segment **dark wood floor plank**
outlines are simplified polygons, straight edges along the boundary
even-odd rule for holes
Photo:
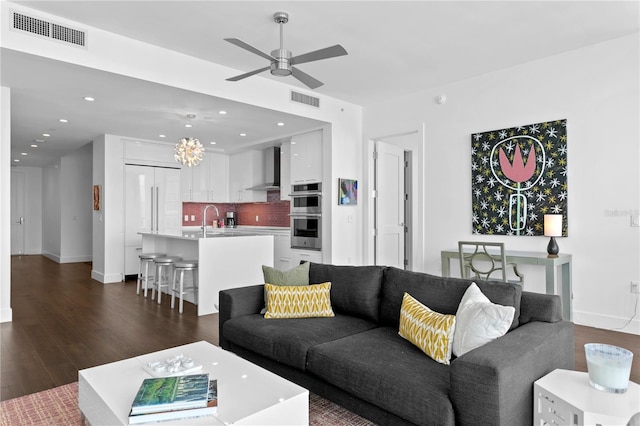
[[[104,285],[90,278],[91,268],[90,263],[58,264],[43,256],[14,256],[11,261],[13,322],[0,324],[0,400],[5,400],[76,381],[78,370],[200,340],[218,344],[218,315],[197,316],[196,306],[186,302],[184,312],[181,316],[177,310],[170,310],[170,298],[163,298],[162,305],[135,293],[136,285],[134,281]],[[634,351],[634,361],[631,379],[640,383],[640,336],[580,326],[575,326],[575,338],[576,370],[586,371],[584,344],[590,342],[610,343]]]

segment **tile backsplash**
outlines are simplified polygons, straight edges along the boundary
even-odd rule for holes
[[[280,200],[280,191],[267,191],[267,202],[243,203],[210,203],[188,202],[183,202],[183,226],[201,226],[202,222],[202,214],[206,205],[213,204],[218,208],[220,214],[218,218],[214,209],[207,210],[207,225],[211,225],[214,219],[225,219],[227,211],[235,211],[237,214],[238,225],[243,226],[265,226],[290,227],[289,215],[290,211],[290,202]],[[184,216],[188,216],[189,221],[184,221]],[[194,216],[195,220],[191,221],[191,216]]]

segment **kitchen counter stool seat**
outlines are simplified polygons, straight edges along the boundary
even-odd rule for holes
[[[155,291],[157,290],[158,294],[157,299],[159,305],[161,302],[162,287],[170,288],[169,280],[171,275],[170,272],[174,265],[174,263],[182,260],[182,258],[178,256],[162,256],[154,259],[156,270],[152,290],[151,300],[155,299]]]
[[[171,308],[174,310],[176,293],[179,298],[179,313],[183,314],[183,308],[184,294],[189,293],[193,293],[197,303],[198,295],[198,260],[184,260],[175,262],[174,267],[173,283],[172,288]],[[192,276],[192,285],[184,288],[184,273],[191,270]]]
[[[153,263],[156,258],[166,256],[166,253],[143,253],[139,255],[140,262],[139,265],[139,271],[137,281],[137,287],[136,294],[140,294],[141,286],[144,290],[143,293],[145,298],[147,295],[148,283],[150,279],[153,281],[154,275],[149,276],[149,266]]]

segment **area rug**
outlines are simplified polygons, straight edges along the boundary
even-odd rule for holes
[[[0,425],[5,426],[23,425],[38,426],[62,426],[81,425],[80,414],[77,404],[78,382],[66,385],[2,402],[0,404]],[[371,426],[375,424],[329,401],[314,394],[310,393],[309,406],[309,426]]]

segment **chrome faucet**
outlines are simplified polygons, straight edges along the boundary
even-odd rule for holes
[[[218,208],[214,205],[210,204],[210,205],[205,206],[203,213],[202,229],[203,233],[203,238],[206,238],[206,216],[207,210],[211,207],[215,208],[216,214],[219,218],[219,212]]]

